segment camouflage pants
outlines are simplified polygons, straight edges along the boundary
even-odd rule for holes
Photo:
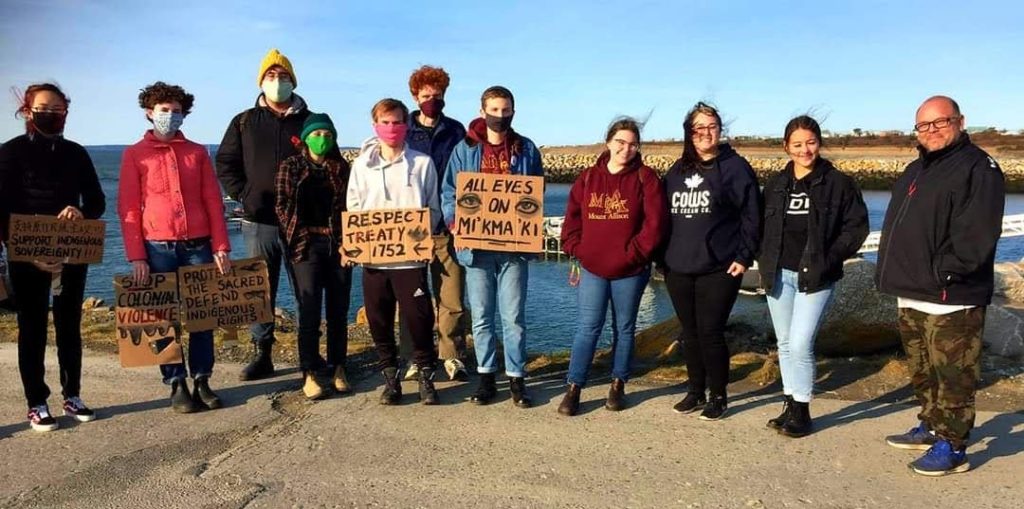
[[[899,308],[899,324],[903,346],[907,354],[913,388],[922,408],[919,417],[938,436],[948,441],[956,448],[965,447],[975,420],[975,393],[980,374],[981,337],[984,323],[985,307],[981,306],[942,315],[933,315],[909,308]]]

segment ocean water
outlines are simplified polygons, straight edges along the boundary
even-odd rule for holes
[[[575,289],[568,284],[569,264],[564,261],[538,261],[531,264],[527,302],[527,337],[530,350],[538,352],[565,350],[570,348],[575,328],[576,304]],[[117,146],[88,147],[107,199],[107,210],[104,218],[108,223],[106,244],[103,264],[91,266],[85,295],[101,297],[110,302],[113,296],[112,279],[114,275],[127,272],[129,264],[125,261],[119,223],[116,212],[118,177],[122,146]],[[662,282],[652,280],[643,295],[637,321],[639,329],[649,326],[673,316],[673,310]],[[560,216],[564,214],[570,188],[569,184],[548,184],[545,194],[545,216]],[[880,230],[890,193],[882,191],[866,191],[864,197],[869,209],[871,230]],[[1024,236],[1000,240],[996,255],[999,261],[1020,260],[1024,255]],[[362,304],[361,276],[358,267],[354,273],[349,319],[354,320],[357,310]],[[277,306],[289,310],[295,310],[294,296],[286,281],[282,281]],[[229,231],[233,249],[233,257],[240,258],[246,255],[241,234],[237,227],[231,227]],[[1007,198],[1006,214],[1024,213],[1024,195],[1012,195]],[[751,305],[756,297],[741,297],[736,308]],[[607,327],[601,344],[610,344],[610,331]]]

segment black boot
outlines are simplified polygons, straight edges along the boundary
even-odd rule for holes
[[[242,370],[239,376],[240,381],[247,381],[256,380],[269,377],[274,374],[274,368],[271,357],[272,355],[272,345],[264,345],[256,344],[255,347],[253,358]]]
[[[419,395],[421,403],[425,405],[436,405],[440,403],[436,389],[433,382],[435,371],[433,367],[420,367],[419,372]]]
[[[566,393],[561,402],[558,408],[558,413],[567,416],[574,416],[578,412],[580,399],[581,387],[575,384],[569,384]]]
[[[625,408],[624,389],[624,381],[616,378],[612,382],[605,405],[605,408],[612,411],[619,411]]]
[[[174,411],[178,413],[192,413],[197,411],[193,398],[186,383],[185,379],[175,379],[171,385],[172,389],[171,396],[171,406]]]
[[[480,378],[478,387],[470,399],[474,403],[478,405],[486,405],[493,401],[496,396],[496,387],[495,374],[491,373],[479,374]]]
[[[788,421],[784,424],[780,430],[782,434],[790,437],[797,438],[805,436],[811,433],[813,428],[811,418],[809,412],[809,403],[805,403],[794,401],[792,407]]]
[[[792,410],[793,400],[791,396],[787,395],[784,398],[784,406],[782,412],[778,417],[771,419],[767,422],[767,426],[776,430],[780,430],[789,419]]]
[[[398,369],[394,366],[383,369],[382,374],[385,380],[385,384],[380,397],[380,404],[385,405],[395,405],[400,403],[402,395],[402,390],[400,382],[398,379]]]
[[[522,377],[512,377],[510,380],[510,387],[511,399],[514,405],[519,408],[530,408],[532,405],[532,399],[527,392],[525,384],[525,379]]]
[[[194,385],[193,400],[196,407],[208,409],[217,409],[222,407],[222,403],[220,399],[210,388],[208,384],[208,377],[194,378]]]

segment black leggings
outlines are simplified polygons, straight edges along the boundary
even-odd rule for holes
[[[729,351],[724,336],[724,330],[732,308],[737,298],[742,278],[730,276],[725,270],[706,274],[686,274],[666,272],[665,280],[668,291],[681,326],[684,351],[689,379],[689,392],[703,394],[707,388],[712,396],[725,396],[729,375]]]
[[[344,366],[346,361],[348,338],[347,327],[351,285],[352,269],[341,266],[337,247],[328,236],[313,235],[309,241],[307,259],[293,263],[296,301],[298,305],[298,350],[301,369],[307,372],[321,369],[326,365],[333,367]],[[327,357],[326,364],[320,354],[319,344],[322,308],[325,314],[327,338]]]
[[[45,381],[44,363],[47,340],[47,331],[52,275],[36,268],[32,263],[10,263],[10,273],[18,311],[18,349],[19,369],[28,406],[32,407],[46,403],[51,393]],[[79,397],[82,368],[82,345],[81,328],[82,306],[88,265],[65,265],[61,275],[62,292],[53,298],[53,313],[60,378],[64,398]]]

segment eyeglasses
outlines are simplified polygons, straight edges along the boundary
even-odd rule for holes
[[[621,139],[613,139],[612,142],[615,143],[616,147],[620,149],[627,147],[634,150],[638,150],[641,144],[637,143],[631,143]]]
[[[705,126],[694,126],[691,128],[692,132],[696,134],[705,133],[709,134],[712,132],[717,132],[720,127],[718,124],[710,124]]]
[[[944,117],[928,122],[921,122],[914,125],[914,130],[917,132],[926,132],[931,130],[931,126],[938,130],[943,129],[951,125],[952,122],[960,120],[963,116],[953,116],[951,117]]]
[[[47,113],[66,114],[68,109],[61,107],[35,107],[30,110],[35,113]]]
[[[276,80],[284,80],[291,81],[291,76],[288,72],[269,71],[263,76],[267,79]]]

